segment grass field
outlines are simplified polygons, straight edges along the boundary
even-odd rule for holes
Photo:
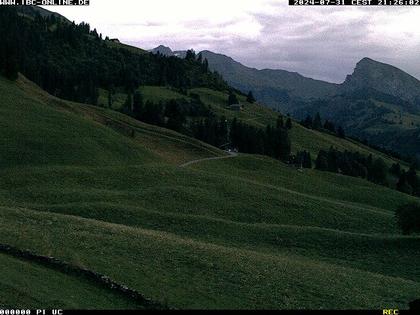
[[[397,229],[393,213],[396,207],[415,198],[359,179],[310,170],[302,172],[266,157],[245,155],[223,160],[203,161],[184,168],[178,166],[188,161],[210,157],[225,156],[224,152],[195,140],[168,130],[140,123],[110,110],[58,100],[41,91],[22,77],[16,85],[0,78],[0,129],[3,141],[0,168],[0,236],[3,243],[62,260],[106,275],[154,300],[175,308],[242,308],[359,309],[408,308],[408,302],[420,297],[420,275],[417,260],[420,254],[420,237],[402,236]],[[56,278],[65,284],[62,290],[78,290],[81,297],[91,284],[51,271],[51,281],[46,281],[40,292],[31,280],[22,296],[0,290],[0,305],[80,308],[93,306],[108,307],[107,301],[113,300],[109,292],[93,290],[88,301],[80,301],[79,295],[64,299],[58,291],[54,296]],[[0,254],[0,262],[10,274],[1,273],[0,286],[24,283],[24,279],[49,278],[50,271],[43,267]],[[214,95],[208,91],[197,90],[204,102],[210,102]],[[326,142],[335,140],[344,146],[356,144],[326,135]],[[117,298],[111,308],[126,307]],[[261,124],[269,116],[261,109]],[[311,132],[313,139],[319,139],[317,134],[302,128],[302,132]]]

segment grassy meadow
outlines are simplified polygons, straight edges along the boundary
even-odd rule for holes
[[[0,78],[0,129],[1,133],[0,176],[0,242],[65,261],[106,275],[154,300],[173,308],[360,309],[407,308],[410,301],[419,298],[420,276],[417,260],[420,254],[420,237],[402,236],[396,226],[393,210],[415,198],[361,179],[313,170],[300,171],[267,157],[241,154],[235,158],[205,161],[181,168],[182,163],[205,158],[226,156],[225,152],[178,133],[139,122],[112,110],[63,101],[44,93],[22,76],[16,84]],[[15,307],[109,308],[135,308],[140,307],[78,278],[0,253],[1,274],[0,288],[13,288],[0,291],[0,305]],[[237,115],[253,124],[261,126],[276,120],[275,113],[256,104],[246,104],[242,112],[230,112],[220,102],[225,96],[211,90],[197,89],[203,101],[221,114],[230,117]],[[318,150],[334,143],[341,148],[371,150],[356,143],[306,129],[295,124],[291,134],[294,149]],[[173,97],[173,91],[160,92],[158,88],[144,87],[142,91],[146,98]],[[36,285],[43,278],[42,290]]]

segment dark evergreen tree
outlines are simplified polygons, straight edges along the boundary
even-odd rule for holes
[[[337,133],[338,137],[343,138],[347,137],[345,136],[345,132],[343,128],[340,126],[339,126],[337,130]]]
[[[309,115],[305,118],[306,119],[302,121],[301,124],[307,128],[312,128],[313,124],[313,120],[311,116]]]
[[[128,115],[132,116],[133,114],[133,99],[131,94],[128,94],[122,108],[122,112]]]
[[[252,91],[249,91],[247,97],[247,102],[252,103],[254,103],[256,101],[253,95]]]
[[[229,144],[229,128],[227,119],[223,116],[219,119],[219,124],[217,130],[217,140],[218,146],[225,146]]]
[[[108,108],[112,108],[113,104],[113,94],[112,89],[109,89],[108,92]]]
[[[313,121],[312,128],[316,130],[321,130],[322,128],[322,123],[321,118],[319,112],[318,112],[315,117]]]
[[[393,163],[390,169],[390,172],[391,174],[396,176],[399,177],[401,176],[401,167],[399,163]]]
[[[133,99],[133,116],[137,119],[141,119],[141,115],[143,114],[143,107],[144,105],[143,96],[140,91],[136,91],[134,94]]]
[[[412,164],[409,169],[406,173],[406,177],[407,183],[411,186],[413,191],[413,195],[420,196],[420,180],[417,175],[415,165]]]
[[[5,77],[13,81],[17,79],[18,77],[18,63],[17,59],[15,55],[17,53],[12,50],[10,50],[6,53],[7,55],[5,56],[7,56],[5,61],[4,72]]]
[[[240,104],[239,103],[239,102],[235,93],[231,91],[229,93],[228,101],[228,105]]]
[[[209,64],[207,58],[205,58],[203,62],[203,69],[205,73],[206,71],[206,74],[209,70]]]
[[[184,123],[186,122],[186,118],[179,105],[176,100],[171,100],[166,104],[165,109],[165,115],[168,119],[166,123],[166,127],[173,130],[178,131],[182,131]]]
[[[322,171],[327,171],[329,170],[328,159],[328,152],[324,151],[325,150],[320,150],[317,157],[315,164],[315,168]]]
[[[402,171],[398,181],[396,185],[396,189],[399,191],[410,195],[413,194],[413,189],[410,184],[409,184],[407,179],[407,175],[405,171]]]
[[[312,168],[312,162],[310,153],[306,151],[301,151],[297,153],[296,158],[295,164],[297,164],[297,166],[304,168]]]
[[[407,235],[413,233],[420,233],[420,206],[417,202],[404,205],[400,206],[396,211],[396,217],[398,225],[404,234]]]
[[[305,168],[311,169],[312,167],[312,160],[310,152],[306,152],[305,150],[306,154],[304,155],[303,166]]]
[[[143,121],[147,123],[156,125],[160,126],[164,126],[164,121],[163,108],[164,108],[163,104],[159,103],[160,104],[155,104],[151,101],[147,101],[145,104],[143,113],[142,118]]]
[[[192,49],[188,50],[187,50],[185,59],[188,61],[195,61],[196,59],[196,54],[194,50]]]
[[[290,130],[291,128],[292,130],[292,121],[290,117],[288,117],[286,121],[286,129]]]
[[[276,124],[277,128],[284,128],[284,123],[283,116],[281,115],[279,115],[277,119],[277,123]]]
[[[333,123],[328,120],[326,120],[323,127],[324,129],[329,131],[333,133],[336,133],[336,131],[334,123]]]
[[[387,167],[385,163],[382,158],[379,158],[375,159],[370,170],[370,180],[376,183],[386,185],[387,183]]]
[[[276,149],[280,152],[279,153],[278,158],[283,161],[285,162],[289,160],[291,152],[291,142],[286,129],[281,129],[281,128],[276,130],[279,138],[279,143]]]
[[[339,163],[340,154],[335,148],[331,147],[330,148],[327,154],[328,164],[328,171],[337,173],[340,170]]]

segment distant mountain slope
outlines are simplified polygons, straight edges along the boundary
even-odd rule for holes
[[[352,75],[347,76],[345,82],[341,85],[340,90],[346,92],[352,92],[360,90],[372,89],[385,94],[388,94],[415,105],[416,109],[420,111],[420,81],[396,67],[366,58],[364,58],[358,62]]]
[[[420,155],[420,81],[396,67],[367,58],[363,58],[356,66],[353,74],[349,75],[342,84],[334,84],[307,78],[299,74],[282,70],[259,70],[247,67],[227,56],[203,50],[202,56],[208,60],[210,68],[220,73],[229,84],[245,93],[251,90],[258,101],[265,105],[290,114],[299,120],[320,111],[322,118],[331,120],[345,128],[348,134],[367,140],[371,143],[396,151],[407,156]],[[164,51],[163,46],[156,51]],[[169,47],[164,48],[173,53]]]
[[[309,105],[293,109],[292,114],[296,117],[303,119],[306,115],[320,112],[322,117],[333,121],[341,125],[351,134],[367,140],[371,143],[396,151],[406,156],[420,155],[420,81],[400,69],[365,57],[357,64],[353,74],[348,76],[344,83],[340,85],[338,95],[307,103]]]
[[[314,98],[320,98],[335,95],[338,85],[308,78],[307,78],[295,72],[290,72],[283,70],[273,70],[269,69],[259,70],[247,67],[227,56],[214,53],[210,51],[202,51],[202,56],[208,60],[210,68],[220,73],[229,84],[245,92],[251,90],[253,91],[255,97],[260,101],[267,105],[284,110],[289,110],[287,104],[294,100],[308,100]]]
[[[175,56],[181,58],[185,58],[187,50],[174,51],[169,47],[162,45],[148,51],[154,54],[160,53],[162,55],[168,57]]]
[[[253,91],[254,95],[258,100],[266,105],[286,112],[290,110],[295,106],[296,101],[304,101],[331,96],[337,92],[338,86],[339,85],[304,77],[298,73],[281,70],[274,70],[268,69],[260,70],[244,66],[230,57],[206,50],[199,53],[208,60],[210,69],[221,74],[228,83],[235,88],[244,92]],[[161,45],[149,51],[155,54],[159,52],[163,55],[168,56],[177,56],[181,57],[185,56],[185,51],[173,51],[168,47]]]
[[[159,53],[165,56],[174,56],[174,55],[173,51],[169,47],[162,45],[161,45],[149,51],[154,54],[155,54]]]

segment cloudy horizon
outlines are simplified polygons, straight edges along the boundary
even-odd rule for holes
[[[85,21],[105,36],[118,39],[122,42],[145,49],[151,49],[160,45],[168,46],[173,50],[184,50],[192,48],[198,51],[206,49],[229,56],[247,66],[259,69],[281,69],[299,73],[308,77],[338,83],[343,82],[347,74],[351,74],[357,62],[365,56],[395,66],[420,79],[420,63],[417,55],[420,50],[420,29],[418,25],[420,18],[420,7],[295,7],[287,5],[287,0],[244,0],[236,1],[214,0],[210,2],[200,2],[192,0],[156,0],[145,5],[135,0],[118,0],[118,7],[113,0],[92,0],[90,7],[66,7],[48,6],[43,8],[57,12],[78,23]]]

